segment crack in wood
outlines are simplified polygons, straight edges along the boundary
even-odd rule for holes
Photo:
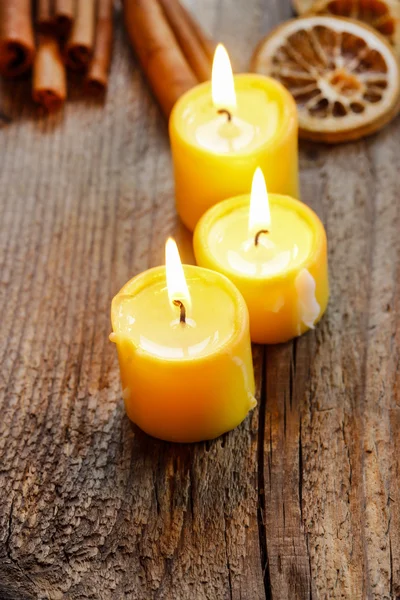
[[[230,594],[230,599],[233,600],[233,590],[231,573],[231,569],[229,555],[228,549],[227,528],[226,518],[224,518],[224,536],[225,544],[226,556],[228,575],[228,582]]]
[[[390,597],[393,597],[393,560],[392,543],[390,533],[389,531],[389,550],[390,562],[389,560],[390,568]]]
[[[302,438],[302,426],[300,418],[299,429],[299,478],[298,482],[299,486],[299,500],[300,516],[302,527],[304,522],[303,517],[303,461]]]
[[[272,600],[272,592],[269,568],[269,564],[267,544],[267,536],[265,524],[265,491],[264,460],[265,454],[264,450],[266,418],[267,386],[267,350],[265,346],[262,351],[261,387],[260,396],[258,443],[258,508],[257,513],[259,536],[260,558],[266,600]]]
[[[13,498],[11,503],[9,515],[8,520],[7,536],[5,541],[5,545],[6,553],[9,559],[15,564],[15,562],[12,556],[10,544],[11,543],[12,529],[13,514],[14,506],[14,498]]]

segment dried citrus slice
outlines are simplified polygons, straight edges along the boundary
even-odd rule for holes
[[[400,23],[400,0],[296,0],[296,7],[299,13],[309,12],[313,14],[328,14],[356,19],[363,21],[372,26],[389,39],[392,44],[396,46],[396,50],[400,53],[399,35]]]
[[[330,143],[353,140],[375,132],[389,122],[397,113],[400,103],[400,81],[399,64],[393,51],[386,39],[368,25],[354,20],[328,16],[307,16],[283,23],[259,44],[253,58],[252,67],[254,71],[275,77],[285,85],[295,98],[299,115],[300,137]]]

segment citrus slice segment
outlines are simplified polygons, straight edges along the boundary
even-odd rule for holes
[[[400,26],[400,0],[299,0],[297,8],[300,13],[309,12],[313,14],[328,14],[361,20],[375,28],[387,38],[400,54],[399,32]]]
[[[260,43],[253,57],[252,66],[254,71],[276,78],[293,94],[298,108],[300,132],[301,138],[334,143],[357,139],[375,132],[389,122],[397,113],[400,103],[400,81],[399,64],[393,51],[386,39],[371,27],[358,21],[330,16],[306,16],[281,24]]]

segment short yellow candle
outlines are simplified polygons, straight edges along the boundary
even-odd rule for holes
[[[247,307],[241,295],[232,283],[222,275],[194,266],[182,266],[175,243],[171,239],[167,244],[167,267],[154,268],[129,281],[113,299],[111,313],[113,332],[110,339],[117,344],[125,406],[129,418],[148,434],[161,439],[176,442],[193,442],[215,438],[239,425],[256,403]]]
[[[314,326],[322,316],[327,306],[329,294],[326,233],[317,215],[306,205],[290,197],[281,195],[269,195],[269,201],[262,172],[258,169],[254,177],[251,196],[245,195],[226,200],[211,208],[198,223],[194,236],[194,250],[198,264],[225,274],[238,287],[246,301],[250,315],[251,338],[253,342],[270,344],[284,342],[303,333]]]
[[[170,136],[174,167],[176,206],[183,223],[192,231],[203,213],[216,203],[232,196],[247,193],[250,188],[253,174],[257,166],[263,168],[269,191],[299,197],[298,168],[298,122],[295,102],[285,88],[275,80],[258,75],[248,74],[238,75],[233,78],[228,56],[223,46],[218,46],[214,61],[212,83],[208,82],[195,87],[179,99],[172,112],[170,120]]]

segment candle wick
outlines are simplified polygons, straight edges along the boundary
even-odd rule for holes
[[[174,300],[173,303],[176,306],[180,308],[180,323],[185,324],[186,322],[186,310],[184,304],[179,300]]]
[[[256,234],[255,239],[255,246],[258,246],[260,237],[263,234],[267,234],[270,232],[267,230],[261,230]]]
[[[232,113],[227,109],[219,109],[218,112],[218,114],[225,114],[227,116],[228,122],[231,122],[232,120]]]

